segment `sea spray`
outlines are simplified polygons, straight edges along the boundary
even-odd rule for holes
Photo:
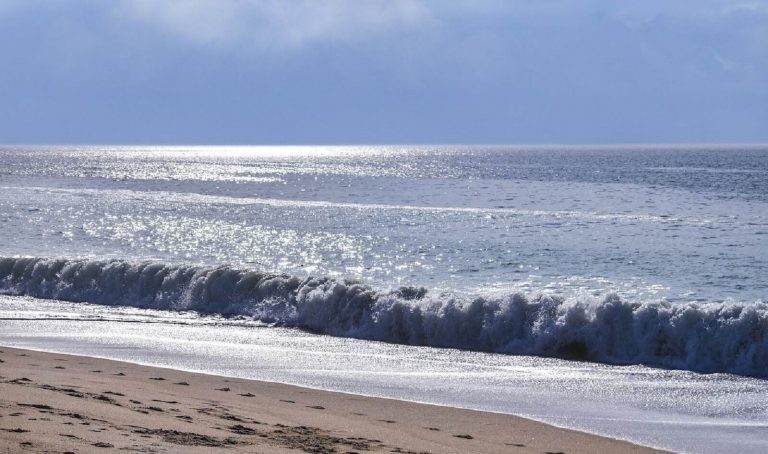
[[[643,364],[705,372],[726,372],[763,377],[768,376],[768,303],[708,303],[628,302],[611,293],[600,300],[588,301],[543,294],[528,296],[516,293],[502,297],[463,298],[454,295],[432,294],[421,288],[404,287],[391,291],[380,291],[352,279],[308,278],[233,268],[228,266],[211,267],[116,260],[75,260],[40,258],[0,258],[0,293],[80,302],[247,317],[283,326],[296,327],[325,334],[396,343],[503,353],[560,357],[617,364]]]

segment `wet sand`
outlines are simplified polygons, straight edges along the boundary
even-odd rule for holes
[[[219,450],[264,453],[300,452],[319,453],[484,453],[650,453],[659,451],[626,442],[564,429],[514,416],[316,390],[287,385],[171,370],[95,358],[47,353],[0,347],[0,452],[106,452],[115,450],[142,452],[209,452]]]

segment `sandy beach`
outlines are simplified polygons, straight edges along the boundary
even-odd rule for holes
[[[151,367],[95,358],[39,352],[1,347],[0,352],[0,451],[5,452],[101,452],[112,450],[147,452],[209,452],[215,449],[250,452],[352,453],[357,452],[450,453],[474,452],[497,453],[641,453],[658,451],[625,442],[564,429],[513,416],[315,390],[287,385],[230,378]]]

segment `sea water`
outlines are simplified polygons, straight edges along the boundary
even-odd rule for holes
[[[0,292],[11,296],[0,299],[0,343],[109,357],[168,366],[532,416],[550,422],[670,448],[717,452],[728,446],[759,453],[766,449],[768,348],[768,146],[706,146],[527,147],[519,146],[191,147],[0,147]],[[105,322],[116,336],[108,340],[100,336]],[[262,352],[285,349],[287,357]],[[558,405],[571,398],[577,405]]]

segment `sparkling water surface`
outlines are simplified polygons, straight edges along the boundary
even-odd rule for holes
[[[236,267],[291,275],[357,279],[383,292],[403,286],[425,286],[431,294],[494,298],[517,292],[525,295],[552,294],[571,300],[600,302],[611,292],[630,303],[724,303],[723,313],[748,305],[765,309],[768,277],[768,145],[650,146],[608,147],[434,146],[270,147],[0,146],[0,256],[87,258]],[[242,318],[0,296],[0,344],[105,357],[154,365],[290,383],[321,388],[525,415],[560,425],[682,451],[699,452],[768,452],[768,394],[764,379],[633,366],[622,366],[391,344],[317,335]],[[765,314],[755,311],[750,325],[765,335]],[[697,324],[684,314],[670,321],[671,328]]]
[[[0,246],[0,254],[161,260],[215,265],[224,263],[290,274],[357,278],[381,288],[411,285],[466,294],[515,291],[597,295],[613,292],[634,300],[705,301],[757,301],[766,299],[768,267],[768,146],[495,147],[4,147],[0,148],[0,223],[15,235]]]

